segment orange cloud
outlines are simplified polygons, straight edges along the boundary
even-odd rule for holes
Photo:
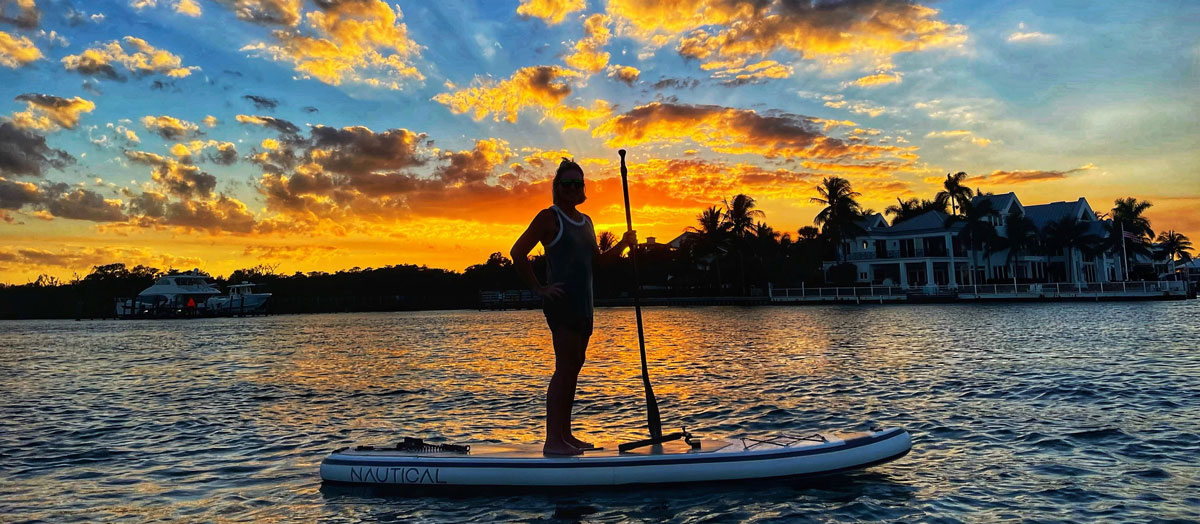
[[[930,132],[926,134],[926,138],[955,138],[970,142],[981,147],[985,147],[992,143],[990,139],[975,136],[973,132],[968,130],[949,130],[943,131]]]
[[[205,197],[211,194],[216,185],[216,178],[212,175],[203,171],[197,166],[184,163],[152,153],[140,151],[127,150],[123,153],[130,161],[152,167],[152,179],[169,192],[178,196],[187,198],[195,196]]]
[[[561,23],[567,14],[585,9],[586,5],[585,0],[522,0],[517,9],[518,14],[529,17],[536,17],[542,19],[549,25],[555,25]]]
[[[26,111],[14,113],[11,118],[16,126],[27,129],[34,129],[44,131],[52,131],[60,128],[73,129],[78,125],[82,113],[89,113],[95,109],[95,103],[76,96],[70,99],[49,95],[28,93],[17,96],[15,100],[26,102],[27,107]]]
[[[716,152],[738,154],[748,153],[761,155],[767,158],[783,157],[788,158],[858,159],[879,157],[884,154],[895,155],[909,150],[892,146],[874,145],[861,140],[842,140],[825,135],[817,119],[785,114],[760,114],[755,111],[708,105],[686,105],[655,102],[642,106],[607,120],[593,131],[593,136],[607,136],[606,144],[610,147],[632,146],[647,143],[676,143],[686,140],[709,147]]]
[[[897,72],[889,74],[890,73],[882,72],[877,74],[861,77],[849,84],[861,87],[876,87],[893,83],[901,83],[901,74]]]
[[[351,2],[318,3],[319,10],[306,13],[307,29],[277,29],[273,34],[277,43],[269,45],[264,42],[244,46],[242,50],[265,54],[278,61],[291,62],[302,77],[315,79],[333,86],[348,82],[398,90],[408,80],[422,81],[425,77],[411,64],[420,54],[421,47],[408,36],[406,25],[400,22],[403,12],[380,0],[363,0]]]
[[[1073,174],[1096,169],[1094,164],[1090,163],[1077,168],[1063,171],[1049,170],[1014,170],[1010,171],[996,170],[991,173],[968,178],[965,183],[989,186],[1016,185],[1027,183],[1059,180],[1064,179]]]
[[[193,135],[197,133],[200,127],[197,124],[166,115],[155,116],[147,115],[140,120],[146,129],[159,135],[163,138],[169,140],[173,140]]]
[[[513,123],[517,121],[519,112],[526,108],[540,108],[547,111],[554,108],[573,91],[567,81],[583,77],[581,73],[558,66],[533,66],[519,69],[508,79],[500,81],[486,80],[477,76],[469,88],[436,95],[433,100],[445,105],[455,114],[471,113],[474,120],[481,120],[490,114],[497,123],[502,119]]]
[[[42,58],[43,54],[29,38],[22,36],[14,36],[4,31],[0,31],[0,65],[11,68],[18,68]]]
[[[607,66],[611,54],[601,51],[611,37],[611,33],[608,27],[611,21],[610,17],[602,14],[594,14],[585,19],[585,27],[586,37],[580,40],[573,46],[574,52],[565,57],[564,61],[570,67],[591,73],[599,72]]]
[[[677,50],[683,57],[740,67],[751,57],[762,58],[778,50],[792,51],[807,60],[821,60],[828,67],[842,66],[852,61],[864,61],[871,65],[889,64],[891,55],[931,48],[955,46],[965,41],[965,26],[947,24],[937,19],[938,10],[907,2],[856,2],[828,3],[789,2],[778,0],[744,2],[733,0],[679,0],[668,2],[653,0],[612,0],[608,5],[608,12],[620,21],[630,35],[657,46],[679,38]],[[715,27],[714,32],[703,29]]]
[[[78,55],[68,55],[60,59],[66,69],[86,75],[99,75],[115,78],[119,77],[113,64],[121,64],[130,72],[138,76],[159,73],[175,78],[187,77],[195,70],[200,70],[198,66],[183,67],[181,58],[167,51],[155,48],[144,40],[127,35],[119,42],[115,40],[96,48],[90,48]]]
[[[626,84],[632,86],[639,78],[641,72],[637,68],[630,66],[613,65],[608,67],[608,77],[613,78]]]
[[[724,85],[740,85],[750,83],[756,83],[768,79],[779,79],[791,77],[793,70],[792,66],[785,65],[769,60],[742,67],[732,67],[724,69],[713,74],[713,78],[724,79]]]

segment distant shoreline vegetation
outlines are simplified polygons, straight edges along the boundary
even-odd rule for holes
[[[769,284],[779,287],[863,285],[845,256],[850,241],[865,232],[860,224],[878,214],[861,206],[848,180],[837,177],[824,178],[811,201],[823,205],[812,226],[803,226],[793,233],[773,230],[753,198],[742,193],[699,212],[695,224],[667,244],[648,240],[639,247],[640,273],[646,296],[679,297],[761,296]],[[411,265],[348,269],[336,272],[278,273],[275,266],[259,265],[214,278],[220,288],[245,281],[266,285],[272,296],[271,313],[382,311],[477,308],[480,292],[523,289],[511,261],[498,252],[461,272]],[[115,263],[93,267],[89,275],[66,282],[46,274],[22,285],[0,285],[0,319],[63,318],[112,318],[115,299],[135,296],[161,276],[179,271]],[[1143,212],[1152,204],[1132,198],[1117,199],[1104,222],[1117,236],[1074,235],[1065,223],[1043,231],[1033,230],[1023,234],[1018,250],[1023,253],[1051,253],[1067,243],[1083,254],[1120,252],[1120,239],[1124,237],[1131,279],[1156,280],[1155,261],[1185,262],[1191,259],[1192,246],[1187,236],[1168,230],[1156,236]],[[964,186],[965,173],[948,174],[944,189],[930,200],[904,199],[884,211],[895,225],[932,210],[946,214],[948,223],[987,224],[992,214],[971,200],[988,194]],[[626,257],[597,267],[594,276],[596,299],[619,298],[629,293],[633,271]],[[984,252],[1015,248],[1012,240],[995,235],[995,228],[972,226],[967,248]],[[599,234],[598,242],[603,250],[616,243],[617,235],[607,231]],[[545,274],[544,260],[540,254],[532,258],[537,275]],[[978,283],[1010,283],[1012,278],[983,278]]]

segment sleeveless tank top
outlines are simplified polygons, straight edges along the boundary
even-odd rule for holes
[[[555,239],[546,246],[547,274],[547,285],[558,282],[563,283],[565,296],[553,301],[547,300],[545,306],[579,319],[591,319],[593,314],[593,292],[592,281],[594,248],[596,241],[594,230],[589,218],[585,215],[581,221],[574,221],[556,206],[551,206],[558,219],[559,228]]]

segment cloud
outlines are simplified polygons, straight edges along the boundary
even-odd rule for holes
[[[219,122],[217,118],[211,115],[207,115],[202,121],[208,128],[212,128],[216,126]]]
[[[294,124],[289,121],[268,116],[252,115],[246,115],[240,114],[235,117],[236,122],[257,125],[273,129],[293,141],[298,139],[299,128]]]
[[[607,136],[606,144],[610,147],[624,147],[650,143],[675,143],[687,140],[710,148],[719,153],[758,154],[768,158],[825,158],[829,159],[870,158],[903,152],[900,148],[838,139],[825,135],[821,124],[814,118],[788,114],[761,114],[755,111],[711,105],[688,105],[656,102],[641,106],[607,120],[593,131],[593,136]]]
[[[225,165],[230,165],[236,162],[238,158],[238,152],[234,143],[228,142],[220,142],[216,147],[214,151],[209,152],[208,159],[216,164]]]
[[[78,55],[68,55],[60,59],[66,69],[85,75],[96,75],[116,79],[120,78],[113,64],[119,64],[134,75],[143,76],[154,74],[164,74],[173,78],[181,78],[189,76],[192,72],[201,69],[197,66],[182,67],[182,58],[167,51],[155,48],[144,40],[127,35],[119,42],[115,40],[98,47],[90,48]]]
[[[11,68],[18,68],[42,58],[43,54],[29,38],[22,36],[15,36],[0,30],[0,65]]]
[[[37,28],[40,21],[41,14],[36,5],[34,0],[4,0],[0,2],[0,22],[11,24],[19,28],[28,30]]]
[[[1014,170],[1010,171],[996,170],[989,174],[967,178],[966,183],[989,186],[995,186],[1016,185],[1028,183],[1058,180],[1064,179],[1073,174],[1096,169],[1095,164],[1089,163],[1080,167],[1064,171],[1046,170]]]
[[[256,109],[263,110],[274,110],[279,104],[279,100],[255,95],[244,95],[242,98],[249,101],[254,105]]]
[[[216,177],[203,171],[197,166],[187,164],[149,152],[128,150],[123,153],[130,161],[152,167],[151,178],[170,193],[184,198],[197,197],[206,197],[212,194],[217,182]]]
[[[233,10],[238,18],[247,21],[261,25],[292,27],[300,23],[302,0],[214,0],[219,4],[223,5]]]
[[[346,82],[399,90],[406,81],[423,81],[425,77],[411,62],[420,56],[421,47],[409,37],[406,25],[400,22],[402,12],[380,0],[358,0],[337,2],[317,2],[318,10],[306,13],[307,26],[273,31],[274,45],[261,42],[245,46],[242,50],[266,55],[277,61],[290,62],[302,78],[313,78],[330,85],[341,85]]]
[[[545,110],[557,107],[573,90],[566,81],[583,77],[579,72],[557,66],[550,65],[525,67],[515,72],[510,79],[498,81],[476,77],[470,87],[449,93],[440,93],[432,99],[446,106],[455,114],[471,113],[474,120],[481,120],[490,114],[497,123],[502,119],[512,123],[517,122],[519,112],[526,108],[540,108]]]
[[[117,199],[107,199],[92,190],[73,186],[63,183],[45,183],[40,186],[27,182],[13,181],[0,177],[0,209],[17,211],[29,205],[47,218],[54,217],[101,222],[124,221],[126,217],[123,211],[123,202]]]
[[[354,176],[377,171],[398,170],[421,165],[425,162],[416,155],[418,145],[427,139],[425,134],[411,132],[405,129],[391,129],[377,134],[365,126],[338,128],[323,126],[314,126],[311,131],[311,148],[307,157],[328,171]]]
[[[960,139],[964,141],[968,141],[978,146],[983,147],[990,145],[991,140],[986,138],[975,136],[973,132],[968,130],[948,130],[946,131],[940,131],[930,132],[926,134],[926,138],[945,138]]]
[[[891,57],[897,54],[959,45],[966,41],[965,26],[947,24],[937,18],[939,11],[904,0],[873,0],[834,2],[796,2],[784,0],[681,0],[670,2],[651,0],[611,0],[606,11],[618,20],[625,33],[657,47],[678,39],[677,50],[681,56],[699,60],[715,69],[742,67],[750,58],[762,59],[776,51],[789,51],[806,60],[818,61],[827,68],[840,68],[856,61],[874,67],[890,67]]]
[[[693,89],[699,85],[699,79],[686,79],[665,77],[654,83],[651,87],[656,90],[660,90],[668,88],[681,89]]]
[[[143,248],[90,247],[75,245],[67,245],[56,251],[50,251],[39,249],[21,249],[0,251],[0,260],[7,261],[19,266],[31,268],[59,267],[68,269],[85,270],[95,266],[124,260],[129,265],[144,265],[154,267],[198,267],[203,265],[203,260],[193,257],[182,257],[161,253],[153,253]]]
[[[255,257],[261,260],[307,260],[324,258],[342,250],[334,246],[320,245],[281,245],[277,246],[255,245],[249,245],[244,250],[242,254]]]
[[[194,123],[179,119],[166,115],[155,116],[147,115],[140,120],[146,129],[157,134],[167,140],[175,140],[196,135],[199,131],[199,126]]]
[[[43,197],[40,188],[35,184],[27,182],[15,181],[0,177],[0,209],[9,210],[18,210],[25,206],[42,202]]]
[[[87,189],[79,188],[70,189],[67,184],[59,183],[46,186],[43,191],[44,195],[43,205],[50,214],[56,217],[97,222],[107,222],[122,221],[126,219],[123,209],[123,201],[114,199],[106,199],[97,193]]]
[[[791,77],[793,71],[793,67],[768,60],[742,67],[733,67],[721,70],[713,74],[713,78],[722,79],[724,85],[741,85],[761,82],[770,79],[779,79]]]
[[[615,79],[631,86],[639,79],[640,72],[637,68],[630,66],[613,65],[608,67],[608,77]]]
[[[517,13],[524,16],[540,18],[550,25],[555,25],[561,23],[566,15],[586,8],[585,0],[522,0],[517,9]]]
[[[847,84],[862,87],[876,87],[893,83],[901,83],[901,74],[897,72],[891,73],[882,72],[877,74],[861,77]]]
[[[81,114],[93,111],[96,107],[93,102],[77,97],[69,99],[46,94],[26,93],[16,97],[15,101],[24,101],[27,105],[26,111],[14,113],[12,117],[12,122],[19,127],[44,131],[53,131],[60,128],[73,129],[78,125]]]
[[[11,122],[0,122],[0,175],[33,176],[41,176],[47,167],[61,169],[75,162],[75,158],[64,150],[52,148],[46,145],[45,137],[26,129],[22,129]]]
[[[1007,42],[1015,44],[1047,44],[1056,42],[1059,38],[1055,35],[1032,31],[1025,31],[1026,27],[1025,22],[1020,22],[1018,28],[1018,30],[1010,33],[1006,39]]]
[[[611,18],[602,14],[593,14],[586,19],[584,24],[586,37],[575,43],[573,47],[574,52],[564,58],[564,62],[570,67],[591,73],[599,72],[607,66],[611,54],[601,51],[611,38],[611,32],[608,27],[611,22]]]
[[[175,12],[192,17],[200,17],[202,13],[200,6],[195,0],[179,0],[175,6]]]

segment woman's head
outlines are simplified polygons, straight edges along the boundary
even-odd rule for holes
[[[584,174],[582,168],[575,162],[564,157],[557,169],[553,183],[553,203],[574,206],[583,203],[586,199],[584,184]]]

